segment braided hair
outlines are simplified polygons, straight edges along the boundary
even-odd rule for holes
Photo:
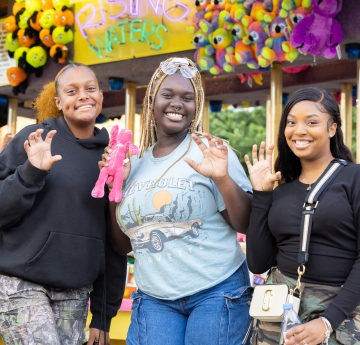
[[[141,131],[140,148],[141,152],[140,157],[142,157],[144,151],[156,143],[157,139],[157,127],[150,124],[153,116],[155,97],[163,81],[169,75],[162,71],[160,65],[155,71],[148,85],[143,103],[143,108],[141,120]],[[193,86],[195,93],[195,113],[194,124],[189,131],[192,133],[202,133],[202,119],[204,103],[204,92],[203,90],[201,76],[197,69],[195,76],[189,79]],[[196,65],[189,59],[185,58],[190,66],[196,68]],[[175,58],[173,57],[166,60],[165,62],[169,62]],[[181,73],[178,70],[177,73]]]

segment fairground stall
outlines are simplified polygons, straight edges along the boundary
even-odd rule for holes
[[[91,65],[97,76],[104,94],[103,110],[97,125],[109,128],[116,122],[133,131],[135,143],[139,142],[139,126],[141,109],[147,83],[160,62],[172,56],[187,57],[194,60],[202,74],[206,100],[204,115],[204,130],[209,130],[209,111],[220,111],[222,106],[265,106],[267,110],[266,125],[266,141],[271,144],[276,136],[283,103],[289,94],[301,86],[318,85],[332,92],[340,104],[346,145],[355,147],[356,160],[360,163],[360,109],[357,101],[360,97],[360,28],[357,24],[360,13],[360,3],[352,0],[269,0],[263,1],[223,0],[90,0],[86,1],[70,0],[45,1],[35,0],[18,0],[14,1],[0,1],[1,26],[0,57],[0,141],[7,132],[14,134],[26,125],[35,122],[32,103],[44,83],[52,80],[65,63],[73,61]],[[133,276],[133,257],[129,256],[128,283],[122,305],[111,327],[112,344],[124,344],[131,313],[130,293],[137,288]],[[356,106],[356,121],[352,122],[352,111]]]

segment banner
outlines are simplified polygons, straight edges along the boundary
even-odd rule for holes
[[[74,50],[74,60],[90,65],[162,54],[194,49],[192,34],[187,33],[186,29],[192,22],[192,18],[196,12],[194,0],[89,0],[87,1],[75,1],[75,27]]]

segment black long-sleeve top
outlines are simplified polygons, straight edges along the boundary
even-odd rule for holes
[[[330,322],[333,329],[337,328],[350,314],[360,302],[360,165],[350,164],[340,172],[318,204],[314,216],[309,248],[309,260],[306,265],[306,271],[302,278],[303,282],[336,286],[343,286],[339,293],[323,314]],[[247,260],[250,271],[254,273],[263,273],[273,266],[277,266],[282,273],[293,278],[297,278],[297,257],[299,250],[301,217],[303,204],[305,200],[308,185],[301,183],[298,179],[281,185],[271,192],[254,191],[252,210],[246,241],[247,249]]]
[[[111,318],[116,315],[121,302],[125,283],[126,269],[126,257],[115,254],[106,241],[106,231],[109,208],[107,197],[96,199],[91,196],[91,191],[99,175],[98,162],[109,139],[107,131],[94,128],[94,138],[84,139],[76,139],[63,118],[45,120],[40,124],[28,126],[16,135],[0,155],[0,272],[38,283],[60,288],[75,289],[93,284],[93,290],[91,294],[92,327],[105,329],[100,316],[105,314],[108,331]],[[44,128],[43,139],[52,128],[58,130],[51,143],[52,155],[60,154],[63,159],[55,163],[50,171],[39,170],[29,162],[23,145],[29,134],[39,128]],[[104,288],[104,273],[106,273],[106,312],[102,310],[102,304]]]

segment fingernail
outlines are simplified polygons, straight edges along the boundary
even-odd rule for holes
[[[112,159],[108,156],[107,158],[106,156],[106,160],[110,160]]]

